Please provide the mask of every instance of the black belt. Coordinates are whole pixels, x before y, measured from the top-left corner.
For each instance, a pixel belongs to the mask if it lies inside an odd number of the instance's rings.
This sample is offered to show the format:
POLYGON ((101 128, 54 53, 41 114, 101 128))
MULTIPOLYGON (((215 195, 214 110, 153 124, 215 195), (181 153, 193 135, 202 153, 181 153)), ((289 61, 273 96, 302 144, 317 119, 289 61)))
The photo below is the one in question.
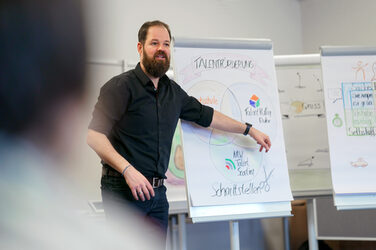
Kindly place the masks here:
POLYGON ((162 186, 163 186, 164 182, 164 179, 163 178, 155 177, 147 177, 145 178, 149 181, 153 188, 158 188, 162 186))
MULTIPOLYGON (((146 178, 152 186, 154 188, 158 188, 164 185, 164 179, 159 177, 146 177, 146 178)), ((121 173, 120 173, 115 170, 111 168, 106 167, 102 167, 102 176, 109 176, 122 177, 121 173)))

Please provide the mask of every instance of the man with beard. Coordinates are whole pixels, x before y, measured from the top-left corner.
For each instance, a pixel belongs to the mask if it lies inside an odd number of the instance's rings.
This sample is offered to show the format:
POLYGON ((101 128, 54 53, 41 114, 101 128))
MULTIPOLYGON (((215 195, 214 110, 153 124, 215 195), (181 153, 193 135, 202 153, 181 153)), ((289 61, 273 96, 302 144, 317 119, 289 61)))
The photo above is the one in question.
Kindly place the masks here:
POLYGON ((101 88, 100 95, 93 113, 93 118, 90 124, 87 141, 100 157, 103 165, 101 184, 103 202, 106 215, 109 219, 118 220, 121 215, 121 206, 127 201, 132 203, 147 217, 156 223, 165 235, 167 231, 168 219, 168 203, 166 197, 166 189, 163 183, 168 166, 173 135, 179 118, 194 122, 205 127, 210 127, 230 132, 248 134, 261 145, 260 151, 264 149, 268 151, 271 145, 269 137, 251 126, 237 121, 207 106, 203 105, 196 99, 190 96, 176 83, 168 78, 165 74, 169 68, 171 34, 168 25, 160 21, 144 22, 139 31, 137 48, 140 55, 140 62, 134 69, 114 77, 101 88))

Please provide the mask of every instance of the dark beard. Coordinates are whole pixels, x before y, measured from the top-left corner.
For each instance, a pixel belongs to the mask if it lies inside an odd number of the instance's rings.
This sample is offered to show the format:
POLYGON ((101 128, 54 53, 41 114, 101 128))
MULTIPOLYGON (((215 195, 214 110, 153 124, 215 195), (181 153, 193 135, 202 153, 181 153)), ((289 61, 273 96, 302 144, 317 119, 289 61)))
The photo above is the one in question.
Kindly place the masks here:
POLYGON ((163 76, 167 71, 169 69, 170 63, 169 59, 164 51, 157 51, 152 58, 148 57, 145 52, 142 62, 144 66, 147 73, 154 77, 159 78, 163 76), (165 61, 158 61, 154 58, 159 55, 163 55, 165 57, 165 61))

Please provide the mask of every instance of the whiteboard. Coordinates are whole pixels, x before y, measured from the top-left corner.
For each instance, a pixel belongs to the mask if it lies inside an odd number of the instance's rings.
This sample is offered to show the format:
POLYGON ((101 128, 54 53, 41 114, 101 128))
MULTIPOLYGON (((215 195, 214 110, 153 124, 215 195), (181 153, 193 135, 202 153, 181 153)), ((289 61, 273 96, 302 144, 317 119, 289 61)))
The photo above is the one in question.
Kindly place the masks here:
POLYGON ((194 96, 200 101, 242 122, 249 122, 269 135, 273 143, 272 149, 267 154, 258 152, 258 146, 251 138, 207 128, 203 128, 188 122, 182 122, 183 149, 185 158, 185 176, 187 185, 188 201, 190 205, 190 216, 195 215, 196 208, 206 208, 202 212, 211 210, 207 207, 232 206, 242 204, 248 205, 253 203, 268 202, 272 203, 287 202, 290 211, 291 207, 289 202, 292 198, 289 182, 279 107, 278 94, 276 85, 274 63, 270 42, 250 41, 239 41, 241 45, 239 49, 236 40, 204 40, 200 39, 186 43, 175 40, 174 57, 174 71, 177 81, 188 94, 194 96))
POLYGON ((376 174, 376 156, 375 152, 376 144, 376 76, 376 48, 356 48, 350 47, 346 48, 334 47, 336 48, 322 47, 322 57, 321 57, 325 97, 329 142, 331 170, 333 187, 335 194, 376 193, 376 188, 374 177, 376 174))
POLYGON ((317 59, 310 63, 303 64, 302 61, 290 60, 292 57, 279 63, 276 69, 280 101, 283 126, 285 138, 286 152, 289 169, 329 169, 329 154, 326 123, 325 108, 321 71, 321 67, 318 54, 317 59))

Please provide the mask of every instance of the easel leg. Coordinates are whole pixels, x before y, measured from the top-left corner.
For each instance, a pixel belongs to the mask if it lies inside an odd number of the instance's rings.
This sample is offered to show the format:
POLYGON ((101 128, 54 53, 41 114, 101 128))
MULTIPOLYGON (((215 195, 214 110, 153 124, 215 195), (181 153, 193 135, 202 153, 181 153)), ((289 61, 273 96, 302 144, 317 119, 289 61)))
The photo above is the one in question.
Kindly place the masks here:
POLYGON ((185 215, 183 212, 182 214, 178 214, 178 218, 179 234, 179 238, 180 250, 185 250, 187 249, 186 244, 186 226, 185 215))
POLYGON ((318 242, 316 236, 315 221, 314 217, 315 219, 314 211, 315 199, 308 199, 307 202, 307 217, 308 231, 308 235, 309 249, 312 250, 318 250, 318 242))
POLYGON ((171 216, 171 221, 170 225, 171 225, 170 229, 171 241, 171 250, 175 250, 177 249, 178 239, 178 235, 177 237, 178 232, 178 228, 176 216, 174 215, 171 216))
POLYGON ((230 234, 231 250, 240 250, 239 235, 239 222, 237 221, 231 221, 229 222, 230 230, 230 234))
POLYGON ((290 240, 289 236, 290 238, 289 229, 289 218, 287 217, 283 217, 283 225, 284 231, 283 229, 284 237, 284 244, 285 248, 283 249, 287 250, 290 250, 290 240))

